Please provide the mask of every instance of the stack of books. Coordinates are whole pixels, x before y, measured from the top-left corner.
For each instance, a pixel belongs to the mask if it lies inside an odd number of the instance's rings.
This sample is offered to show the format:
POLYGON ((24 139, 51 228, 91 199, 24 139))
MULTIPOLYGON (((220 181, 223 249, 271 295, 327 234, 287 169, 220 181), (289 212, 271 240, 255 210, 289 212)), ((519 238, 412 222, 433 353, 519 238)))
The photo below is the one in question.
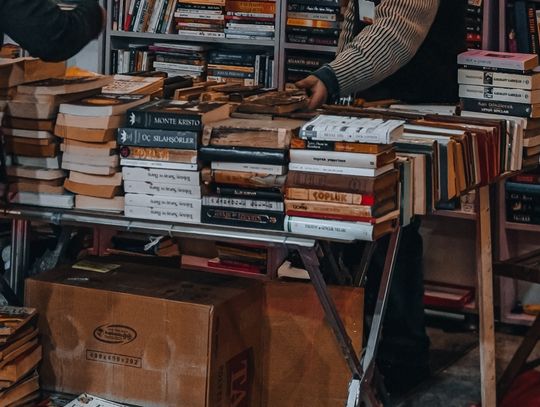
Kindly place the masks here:
POLYGON ((494 52, 478 50, 472 50, 458 55, 458 62, 461 66, 458 72, 458 77, 462 109, 461 116, 481 117, 491 119, 503 119, 507 121, 508 132, 517 142, 514 148, 515 160, 510 170, 535 167, 540 161, 540 68, 538 64, 538 56, 534 54, 525 54, 494 52))
POLYGON ((64 184, 65 189, 75 194, 75 207, 79 209, 122 212, 124 205, 121 188, 122 181, 119 164, 119 159, 115 137, 115 129, 124 123, 126 110, 144 103, 150 99, 148 95, 135 94, 131 95, 100 94, 73 102, 60 105, 60 117, 56 126, 55 133, 64 139, 62 146, 63 155, 62 160, 62 169, 69 170, 69 175, 64 184))
POLYGON ((200 153, 202 161, 210 162, 210 169, 203 170, 203 179, 209 187, 209 192, 203 196, 202 209, 202 222, 207 223, 268 229, 283 230, 284 211, 283 188, 287 172, 288 152, 291 137, 296 135, 304 122, 290 119, 262 120, 232 118, 205 126, 200 153))
POLYGON ((540 170, 536 169, 531 171, 516 175, 506 182, 506 213, 508 221, 513 222, 540 225, 540 170))
POLYGON ((174 15, 177 32, 178 34, 188 36, 197 36, 207 38, 225 38, 225 0, 178 0, 178 4, 174 15))
POLYGON ((149 46, 131 45, 126 49, 111 49, 111 72, 114 74, 141 72, 151 70, 155 57, 153 51, 149 50, 149 46))
POLYGON ((203 44, 172 44, 156 43, 148 48, 154 56, 153 66, 154 70, 167 73, 169 77, 181 76, 193 78, 195 82, 204 80, 206 75, 207 63, 207 54, 208 46, 203 44))
POLYGON ((203 103, 163 100, 158 100, 128 111, 128 125, 118 131, 118 143, 120 147, 125 196, 125 215, 130 217, 181 222, 200 222, 201 212, 201 191, 198 152, 201 131, 206 123, 227 118, 230 112, 230 106, 224 103, 203 103))
POLYGON ((13 182, 9 198, 11 203, 16 203, 67 208, 73 207, 73 195, 64 193, 62 183, 65 175, 59 166, 60 154, 59 139, 52 134, 54 124, 60 104, 86 96, 98 93, 102 87, 111 81, 111 77, 99 76, 88 77, 64 77, 48 79, 18 86, 16 95, 8 104, 9 117, 5 122, 5 151, 13 156, 13 166, 8 166, 7 173, 13 182))
POLYGON ((395 220, 399 215, 398 198, 398 172, 394 169, 396 157, 392 144, 403 132, 403 121, 331 115, 321 115, 302 126, 299 138, 293 139, 291 145, 289 171, 285 193, 285 205, 287 217, 285 221, 285 230, 298 234, 349 239, 373 240, 393 229, 395 220))
MULTIPOLYGON (((275 34, 275 10, 269 13, 239 12, 232 11, 227 8, 227 14, 225 18, 226 22, 225 34, 226 38, 236 39, 257 40, 270 40, 274 38, 275 34)), ((266 2, 257 5, 262 9, 266 5, 268 9, 272 9, 275 5, 275 2, 266 2), (265 3, 274 3, 272 4, 263 4, 265 3)))
POLYGON ((273 83, 273 78, 274 62, 272 56, 263 51, 253 51, 235 50, 220 49, 210 51, 208 55, 208 71, 207 80, 220 82, 233 83, 245 86, 251 86, 262 85, 267 87, 271 87, 273 83))
POLYGON ((31 308, 8 306, 0 306, 0 406, 14 406, 33 405, 40 398, 39 387, 39 378, 36 369, 42 357, 42 348, 39 342, 36 321, 37 311, 31 308))
POLYGON ((307 54, 304 52, 300 53, 298 52, 288 52, 286 62, 285 80, 287 84, 294 83, 303 79, 323 65, 332 61, 334 56, 322 53, 320 54, 314 53, 307 54))
POLYGON ((330 46, 337 46, 339 37, 341 30, 346 0, 289 0, 287 6, 286 36, 288 42, 297 43, 330 46))

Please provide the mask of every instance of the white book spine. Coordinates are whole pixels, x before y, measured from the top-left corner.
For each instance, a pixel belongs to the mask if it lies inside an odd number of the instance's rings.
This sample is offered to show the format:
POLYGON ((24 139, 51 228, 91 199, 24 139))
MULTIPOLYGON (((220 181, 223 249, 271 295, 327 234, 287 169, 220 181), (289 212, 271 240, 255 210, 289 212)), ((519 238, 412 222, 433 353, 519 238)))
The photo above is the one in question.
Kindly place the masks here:
POLYGON ((322 165, 348 167, 377 168, 377 154, 352 153, 312 150, 292 149, 290 152, 290 163, 322 165))
POLYGON ((262 200, 257 200, 238 198, 229 198, 210 196, 204 196, 202 200, 203 205, 207 206, 222 207, 244 209, 265 210, 274 211, 278 211, 282 212, 284 210, 284 206, 283 202, 272 201, 262 200))
POLYGON ((198 73, 204 71, 204 66, 195 65, 183 64, 164 62, 154 62, 154 68, 168 68, 177 70, 181 70, 190 71, 198 73))
POLYGON ((124 212, 125 216, 134 218, 151 219, 184 223, 200 223, 201 219, 201 211, 191 211, 179 210, 168 208, 135 206, 125 205, 124 212))
POLYGON ((171 184, 137 181, 124 181, 124 192, 129 193, 147 194, 154 195, 171 196, 179 198, 184 198, 201 199, 201 186, 181 185, 175 183, 171 184))
POLYGON ((525 64, 528 60, 522 58, 520 54, 506 53, 499 53, 491 51, 481 50, 475 50, 473 51, 465 52, 458 55, 457 62, 460 65, 465 65, 478 66, 501 69, 516 70, 520 71, 525 70, 525 64))
POLYGON ((344 175, 367 176, 375 176, 376 174, 375 169, 360 168, 342 167, 335 167, 323 165, 302 164, 296 163, 289 163, 289 171, 311 172, 320 173, 339 174, 344 175))
POLYGON ((74 204, 74 195, 70 194, 52 194, 28 192, 18 192, 9 198, 11 203, 25 204, 30 205, 49 207, 64 208, 73 208, 74 204))
POLYGON ((125 204, 131 206, 151 207, 170 208, 178 210, 195 211, 201 211, 201 199, 180 198, 174 197, 155 195, 151 195, 136 193, 127 193, 125 196, 125 204))
POLYGON ((459 96, 465 98, 469 98, 517 103, 529 104, 538 103, 540 100, 540 90, 533 91, 520 89, 500 88, 488 86, 468 85, 463 85, 459 85, 459 96))
POLYGON ((127 158, 122 158, 120 162, 121 166, 143 167, 163 169, 171 169, 193 171, 198 171, 198 164, 190 164, 182 163, 166 162, 146 160, 131 159, 127 158))
POLYGON ((368 223, 338 221, 307 218, 286 216, 285 219, 285 231, 302 235, 335 239, 373 241, 373 230, 374 226, 368 223))
POLYGON ((220 13, 206 13, 190 12, 178 11, 176 12, 175 13, 175 17, 178 18, 193 19, 216 20, 224 20, 224 14, 220 13))
POLYGON ((122 170, 123 180, 162 183, 172 183, 184 185, 200 186, 200 173, 193 171, 187 171, 160 169, 129 167, 123 167, 122 170))
POLYGON ((458 69, 458 83, 463 84, 500 87, 505 88, 516 88, 529 90, 533 89, 533 75, 515 74, 500 72, 485 71, 468 69, 458 69))
POLYGON ((177 34, 187 36, 195 36, 207 38, 225 38, 225 34, 222 32, 200 31, 182 30, 178 30, 177 34))
POLYGON ((226 170, 231 171, 250 172, 254 172, 264 174, 278 175, 282 175, 286 173, 286 166, 276 165, 257 164, 247 163, 239 163, 223 162, 215 161, 211 163, 211 168, 214 170, 226 170))
POLYGON ((60 169, 60 164, 59 157, 34 157, 22 156, 14 155, 13 158, 14 162, 19 165, 31 167, 36 167, 48 169, 60 169))

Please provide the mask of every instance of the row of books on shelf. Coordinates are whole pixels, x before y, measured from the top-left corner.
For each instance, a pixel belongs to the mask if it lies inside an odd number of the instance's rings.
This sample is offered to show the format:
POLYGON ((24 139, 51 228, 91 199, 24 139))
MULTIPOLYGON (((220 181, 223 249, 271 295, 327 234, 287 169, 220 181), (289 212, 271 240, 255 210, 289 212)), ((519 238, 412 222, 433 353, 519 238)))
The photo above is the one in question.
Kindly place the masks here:
POLYGON ((144 32, 155 33, 176 33, 188 36, 196 36, 206 38, 223 38, 253 40, 264 40, 273 39, 275 32, 275 21, 276 5, 275 1, 266 1, 260 0, 252 2, 233 0, 210 0, 206 1, 190 0, 115 0, 113 4, 112 19, 112 29, 118 31, 144 32))
POLYGON ((112 50, 111 65, 111 73, 125 73, 155 70, 166 73, 168 77, 182 76, 191 78, 194 82, 211 81, 240 84, 247 86, 260 85, 271 88, 274 84, 274 60, 272 55, 265 51, 220 48, 214 49, 202 44, 176 44, 156 43, 149 46, 133 46, 127 49, 118 49, 112 50))
POLYGON ((467 48, 480 49, 482 46, 483 18, 483 6, 481 0, 468 0, 466 12, 466 19, 465 23, 466 38, 467 48))

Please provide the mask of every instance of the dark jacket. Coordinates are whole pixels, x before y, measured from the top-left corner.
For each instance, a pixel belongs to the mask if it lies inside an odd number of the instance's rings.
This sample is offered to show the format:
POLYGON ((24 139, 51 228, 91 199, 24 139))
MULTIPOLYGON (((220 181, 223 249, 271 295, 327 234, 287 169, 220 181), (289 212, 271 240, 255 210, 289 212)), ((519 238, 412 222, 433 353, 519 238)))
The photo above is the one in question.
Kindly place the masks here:
POLYGON ((59 61, 66 60, 80 51, 86 44, 99 35, 102 25, 102 14, 98 2, 94 0, 81 0, 73 11, 63 11, 51 0, 0 0, 0 33, 5 33, 33 56, 48 61, 59 61))

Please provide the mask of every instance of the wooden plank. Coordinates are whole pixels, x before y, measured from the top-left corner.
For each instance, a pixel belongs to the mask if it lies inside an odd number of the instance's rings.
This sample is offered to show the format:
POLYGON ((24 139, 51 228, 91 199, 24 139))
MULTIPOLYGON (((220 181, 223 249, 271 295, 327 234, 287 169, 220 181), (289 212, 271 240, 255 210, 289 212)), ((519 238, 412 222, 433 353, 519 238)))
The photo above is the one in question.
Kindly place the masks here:
POLYGON ((489 186, 483 186, 478 190, 477 199, 477 212, 478 216, 476 246, 478 289, 479 319, 480 330, 479 335, 481 390, 482 406, 489 407, 496 407, 496 377, 495 354, 494 312, 493 301, 493 284, 492 261, 491 226, 489 196, 489 186))

